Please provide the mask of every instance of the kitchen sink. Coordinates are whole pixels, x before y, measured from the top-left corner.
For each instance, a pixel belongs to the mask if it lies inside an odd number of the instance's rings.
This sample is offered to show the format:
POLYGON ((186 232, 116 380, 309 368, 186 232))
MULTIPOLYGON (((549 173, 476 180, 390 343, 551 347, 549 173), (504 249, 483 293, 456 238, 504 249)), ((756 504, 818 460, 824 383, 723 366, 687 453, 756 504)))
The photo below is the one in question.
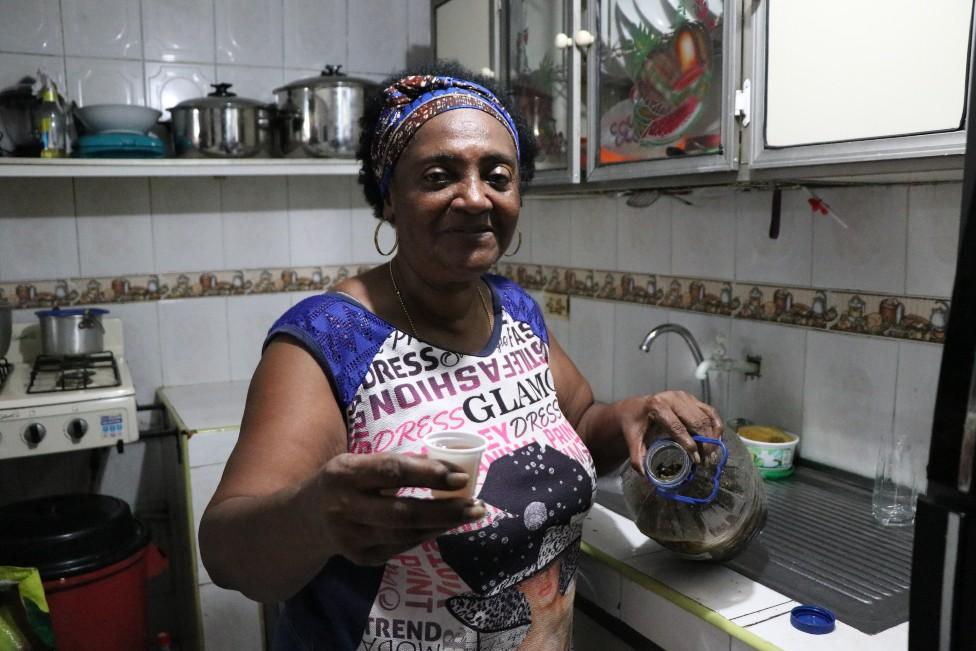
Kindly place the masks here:
MULTIPOLYGON (((764 481, 768 500, 768 518, 764 531, 737 557, 724 565, 798 602, 818 604, 832 610, 839 620, 867 634, 874 634, 908 620, 913 527, 891 528, 877 524, 871 514, 871 488, 869 480, 830 469, 806 465, 797 467, 793 476, 786 479, 764 481)), ((601 478, 597 498, 598 503, 626 517, 630 515, 615 479, 601 478)))

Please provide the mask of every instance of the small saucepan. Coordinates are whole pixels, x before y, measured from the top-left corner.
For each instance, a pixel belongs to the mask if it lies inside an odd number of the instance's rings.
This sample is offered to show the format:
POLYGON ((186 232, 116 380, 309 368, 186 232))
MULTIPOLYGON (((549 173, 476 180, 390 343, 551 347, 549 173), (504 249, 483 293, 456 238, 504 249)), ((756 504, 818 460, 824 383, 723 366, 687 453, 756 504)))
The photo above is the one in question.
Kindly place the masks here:
POLYGON ((58 357, 96 353, 103 350, 104 327, 100 319, 109 310, 94 308, 66 309, 55 308, 51 310, 39 311, 35 313, 39 318, 41 334, 41 349, 43 354, 58 357))

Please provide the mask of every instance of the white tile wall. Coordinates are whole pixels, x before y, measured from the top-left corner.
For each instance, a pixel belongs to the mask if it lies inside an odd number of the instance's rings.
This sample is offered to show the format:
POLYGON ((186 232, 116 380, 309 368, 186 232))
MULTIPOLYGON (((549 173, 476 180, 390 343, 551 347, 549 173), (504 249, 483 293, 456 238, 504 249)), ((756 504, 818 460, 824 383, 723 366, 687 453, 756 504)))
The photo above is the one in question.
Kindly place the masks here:
POLYGON ((222 210, 224 253, 225 264, 231 268, 249 268, 269 266, 287 266, 289 262, 289 246, 287 204, 287 183, 285 177, 233 177, 220 181, 220 191, 222 210))
POLYGON ((661 199, 674 202, 672 216, 672 272, 677 275, 689 275, 710 278, 730 278, 734 277, 735 253, 735 212, 736 194, 731 191, 718 192, 711 190, 695 192, 685 197, 695 205, 690 206, 669 198, 661 199))
POLYGON ((292 305, 291 298, 287 293, 238 297, 227 298, 227 310, 228 336, 230 351, 230 372, 232 380, 248 380, 252 375, 260 359, 262 345, 271 325, 292 305))
POLYGON ((961 183, 913 186, 908 189, 908 210, 907 293, 934 296, 950 297, 956 264, 961 208, 961 183))
POLYGON ((518 229, 507 249, 505 253, 502 261, 505 262, 517 263, 521 262, 526 263, 534 261, 533 254, 533 242, 531 236, 532 228, 531 224, 532 216, 532 209, 537 205, 533 202, 523 202, 523 207, 519 218, 518 229), (521 238, 521 244, 518 243, 521 238))
MULTIPOLYGON (((377 264, 385 262, 390 258, 382 255, 377 251, 374 242, 374 234, 378 223, 372 212, 371 208, 367 207, 364 200, 360 195, 353 199, 353 206, 351 215, 352 258, 360 263, 377 264)), ((394 241, 393 231, 386 225, 382 225, 379 236, 380 246, 384 252, 389 251, 394 241)))
POLYGON ((598 196, 591 198, 583 198, 565 202, 569 218, 570 238, 576 245, 571 247, 569 259, 572 266, 596 269, 617 269, 617 225, 614 212, 614 199, 598 196))
POLYGON ((112 304, 101 306, 110 311, 109 316, 121 319, 123 326, 123 335, 125 343, 125 356, 136 390, 137 403, 146 404, 153 402, 156 387, 160 386, 163 381, 159 316, 156 302, 133 303, 112 304))
POLYGON ((1 179, 0 184, 0 227, 0 278, 8 281, 47 278, 63 278, 79 274, 78 241, 75 220, 72 181, 68 179, 1 179))
MULTIPOLYGON (((352 200, 351 193, 358 190, 351 178, 335 177, 292 177, 288 179, 288 212, 291 264, 297 266, 321 264, 325 260, 335 263, 352 263, 357 261, 353 256, 352 200)), ((363 216, 362 221, 369 219, 363 216)))
POLYGON ((893 423, 899 343, 894 341, 830 333, 808 332, 804 384, 803 422, 799 451, 802 457, 864 475, 873 475, 879 442, 884 434, 892 429, 893 423))
POLYGON ((152 178, 151 185, 153 239, 157 272, 200 271, 224 268, 223 232, 219 181, 210 178, 152 178))
POLYGON ((214 64, 200 63, 191 63, 181 64, 146 61, 145 66, 146 90, 147 105, 163 112, 163 120, 170 117, 169 109, 186 100, 205 96, 212 91, 211 84, 216 83, 216 72, 214 64))
POLYGON ((140 0, 101 0, 94 2, 87 0, 61 0, 65 46, 65 53, 70 56, 142 59, 142 36, 140 0))
POLYGON ((563 199, 543 200, 532 199, 531 234, 523 232, 523 236, 530 236, 533 241, 534 262, 547 265, 568 265, 572 251, 571 218, 572 201, 563 199))
POLYGON ((855 188, 838 188, 819 191, 820 195, 847 226, 843 227, 829 216, 814 215, 813 242, 813 285, 821 287, 900 293, 905 291, 907 223, 907 188, 903 186, 879 186, 855 188))
POLYGON ((747 418, 755 422, 777 426, 795 433, 802 432, 803 421, 804 372, 806 353, 806 331, 802 329, 733 319, 731 329, 732 335, 728 353, 732 358, 744 360, 747 355, 758 355, 762 358, 759 378, 748 379, 742 374, 736 374, 728 378, 730 396, 726 418, 747 418))
POLYGON ((347 69, 351 72, 374 72, 389 74, 403 69, 405 65, 408 41, 408 25, 407 14, 408 8, 413 8, 406 2, 386 2, 373 0, 361 1, 348 2, 348 34, 360 36, 346 39, 347 47, 347 69), (371 38, 361 36, 368 34, 383 34, 385 38, 371 38))
POLYGON ((145 90, 143 76, 143 64, 139 61, 72 57, 67 59, 67 99, 76 101, 80 106, 107 103, 145 105, 145 90))
MULTIPOLYGON (((661 335, 662 341, 656 341, 653 346, 666 345, 668 350, 667 367, 667 389, 683 390, 702 400, 701 383, 694 375, 697 365, 688 346, 679 335, 672 333, 661 335)), ((684 326, 690 331, 698 343, 703 355, 707 360, 714 349, 717 336, 722 335, 728 339, 731 334, 731 320, 727 318, 686 312, 669 311, 668 322, 684 326)), ((727 390, 729 379, 724 373, 709 373, 712 404, 723 415, 728 413, 727 404, 727 390)))
POLYGON ((0 21, 0 51, 57 55, 63 52, 62 40, 60 6, 59 0, 7 0, 2 4, 3 17, 0 21))
POLYGON ((219 82, 232 84, 230 91, 242 97, 270 103, 275 101, 274 89, 280 87, 285 84, 284 71, 279 67, 264 67, 218 64, 216 70, 216 78, 219 82))
POLYGON ((215 62, 214 0, 145 0, 142 4, 143 33, 145 58, 152 61, 177 62, 215 62))
POLYGON ((225 298, 197 298, 163 301, 158 303, 163 383, 168 385, 226 381, 230 379, 227 309, 225 298))
POLYGON ((570 336, 570 343, 566 351, 590 384, 595 398, 601 401, 608 401, 612 399, 613 385, 613 375, 614 341, 611 334, 614 330, 614 315, 613 304, 607 302, 581 298, 574 298, 571 305, 570 336))
MULTIPOLYGON (((331 2, 327 10, 323 10, 322 0, 284 0, 283 13, 284 64, 286 68, 295 68, 321 70, 325 64, 342 65, 347 64, 347 11, 345 2, 331 2)), ((369 39, 374 44, 382 39, 369 39)))
POLYGON ((912 447, 912 461, 920 491, 924 491, 925 471, 930 445, 936 393, 943 349, 938 345, 908 342, 899 343, 899 357, 895 404, 894 433, 908 437, 912 447))
POLYGON ((39 55, 16 53, 7 53, 0 51, 0 89, 4 89, 17 83, 23 78, 27 76, 38 79, 38 69, 42 70, 52 78, 60 89, 65 89, 65 71, 64 58, 60 56, 39 55))
POLYGON ((276 66, 280 68, 283 64, 283 52, 282 3, 263 0, 215 0, 216 38, 217 62, 243 65, 276 66))
POLYGON ((672 261, 671 222, 674 202, 666 199, 659 199, 648 208, 629 208, 623 200, 614 201, 617 207, 617 269, 645 273, 670 274, 672 261))
POLYGON ((735 279, 757 282, 773 282, 798 285, 810 285, 812 270, 811 266, 812 246, 811 238, 813 217, 806 202, 807 194, 798 190, 783 190, 781 200, 780 229, 777 239, 770 238, 769 234, 772 212, 772 191, 740 192, 736 199, 735 279))
POLYGON ((667 346, 659 342, 646 354, 639 350, 639 344, 652 327, 668 321, 668 310, 647 306, 619 303, 614 305, 613 334, 613 399, 621 399, 628 396, 661 392, 667 388, 667 346))
POLYGON ((150 214, 150 201, 149 180, 142 178, 122 179, 80 178, 75 180, 77 223, 80 263, 80 271, 83 276, 111 276, 142 272, 154 267, 153 258, 152 218, 150 214))

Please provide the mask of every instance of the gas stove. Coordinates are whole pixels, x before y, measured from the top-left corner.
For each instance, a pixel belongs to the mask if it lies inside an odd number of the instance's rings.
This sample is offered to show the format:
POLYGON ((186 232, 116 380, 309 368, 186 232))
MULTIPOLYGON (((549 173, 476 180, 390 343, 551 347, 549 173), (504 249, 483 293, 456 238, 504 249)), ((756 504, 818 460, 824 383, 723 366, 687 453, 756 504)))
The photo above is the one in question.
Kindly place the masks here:
POLYGON ((0 379, 6 374, 6 382, 0 382, 0 459, 79 450, 135 441, 138 437, 134 386, 124 358, 124 344, 121 320, 104 317, 102 321, 105 329, 103 352, 82 356, 54 357, 40 354, 40 332, 38 324, 14 324, 13 342, 5 363, 0 359, 0 379))

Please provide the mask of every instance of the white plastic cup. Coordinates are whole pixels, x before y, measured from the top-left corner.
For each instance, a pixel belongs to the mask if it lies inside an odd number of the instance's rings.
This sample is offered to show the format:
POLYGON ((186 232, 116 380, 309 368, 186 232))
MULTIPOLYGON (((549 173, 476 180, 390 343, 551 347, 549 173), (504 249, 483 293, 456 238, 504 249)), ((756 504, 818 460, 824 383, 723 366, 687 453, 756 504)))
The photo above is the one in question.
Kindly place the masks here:
POLYGON ((429 434, 423 438, 427 451, 427 457, 456 465, 468 474, 468 483, 462 488, 451 491, 432 489, 432 493, 435 498, 453 497, 469 497, 473 496, 479 471, 482 454, 487 446, 487 439, 480 434, 462 431, 443 431, 429 434))

